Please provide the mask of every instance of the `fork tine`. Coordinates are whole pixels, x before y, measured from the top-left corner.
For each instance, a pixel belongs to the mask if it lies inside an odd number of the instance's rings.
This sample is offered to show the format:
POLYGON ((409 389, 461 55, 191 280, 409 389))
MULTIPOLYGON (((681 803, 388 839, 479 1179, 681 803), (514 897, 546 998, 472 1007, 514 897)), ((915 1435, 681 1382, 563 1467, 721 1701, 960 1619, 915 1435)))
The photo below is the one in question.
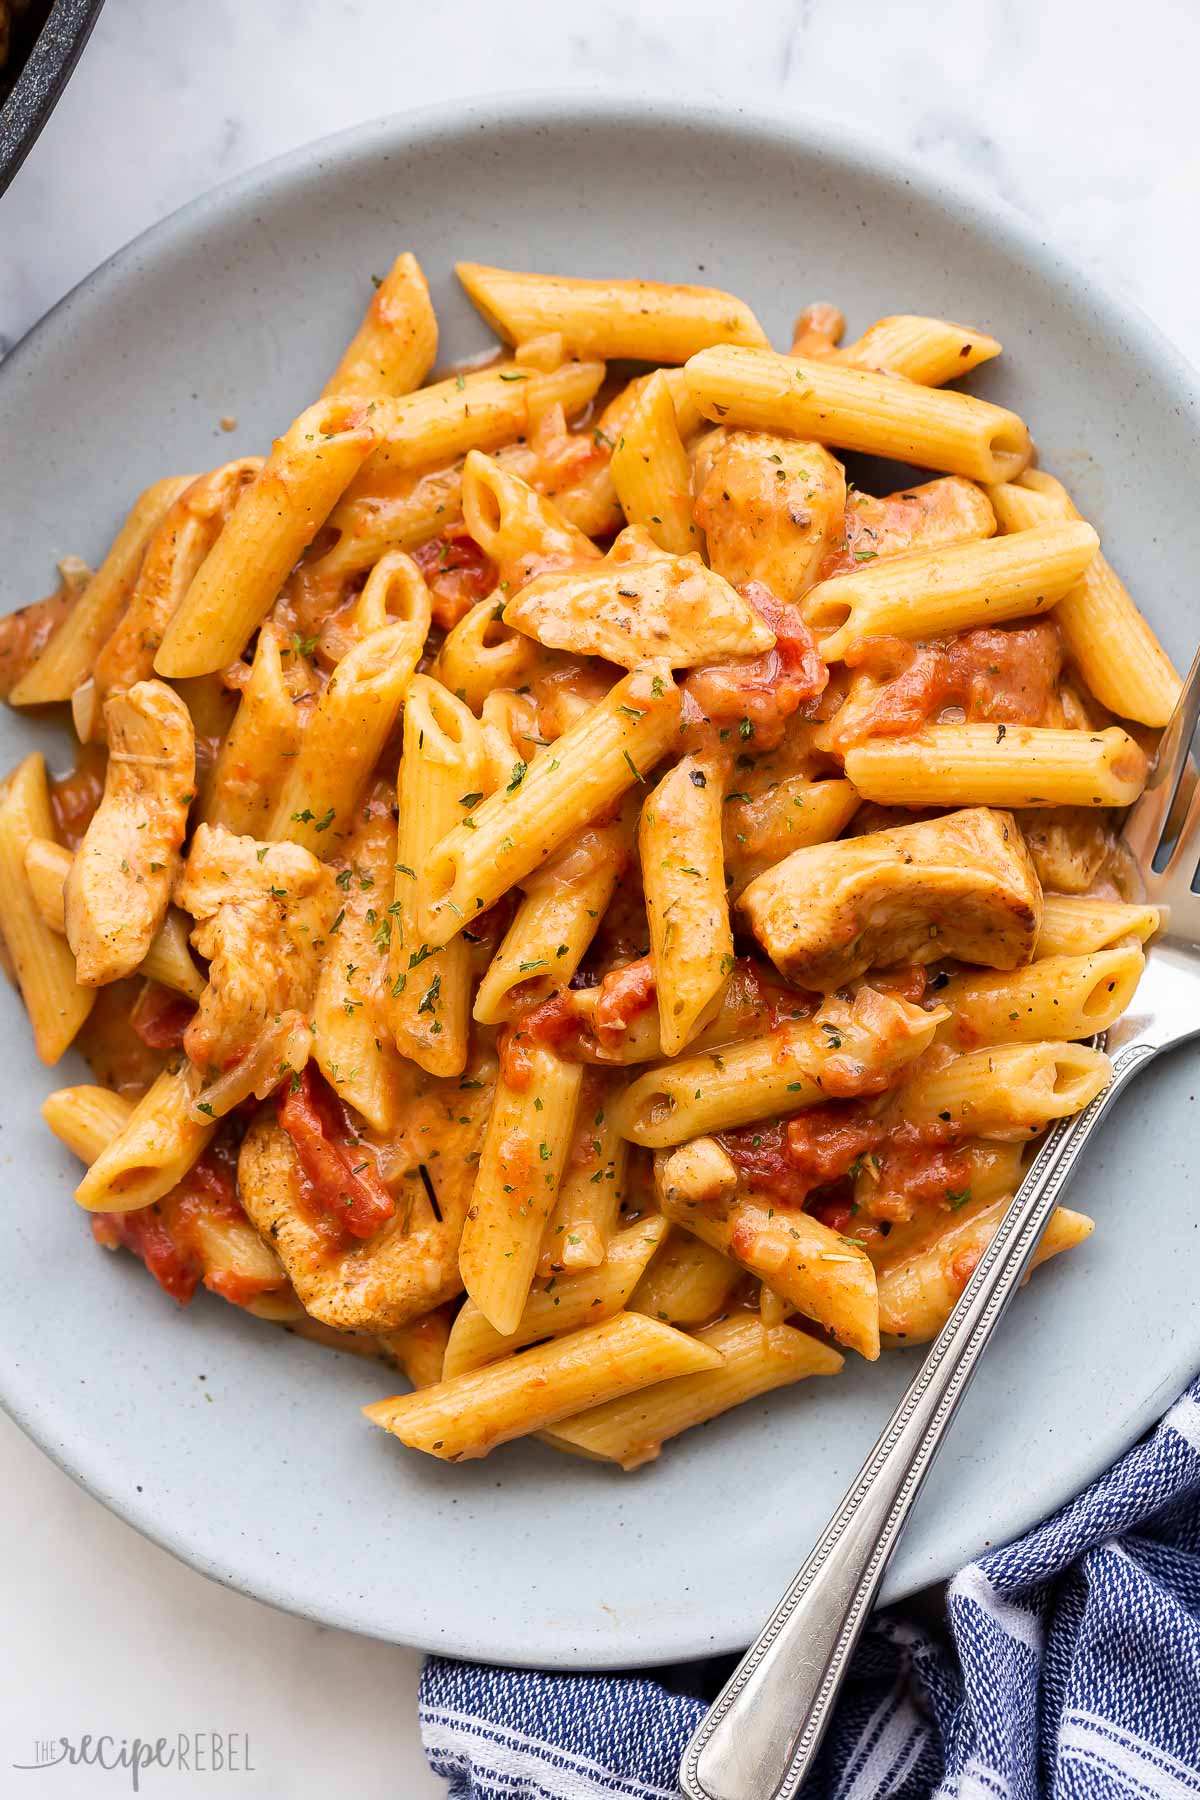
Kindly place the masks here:
MULTIPOLYGON (((1163 732, 1153 767, 1144 793, 1131 810, 1124 829, 1125 842, 1142 868, 1148 870, 1158 849, 1165 823, 1181 778, 1184 774, 1192 740, 1200 714, 1200 650, 1197 650, 1176 706, 1163 732)), ((1182 844, 1187 826, 1179 833, 1182 844)))
POLYGON ((1196 782, 1177 839, 1163 873, 1173 887, 1185 890, 1189 888, 1200 860, 1200 782, 1196 782))

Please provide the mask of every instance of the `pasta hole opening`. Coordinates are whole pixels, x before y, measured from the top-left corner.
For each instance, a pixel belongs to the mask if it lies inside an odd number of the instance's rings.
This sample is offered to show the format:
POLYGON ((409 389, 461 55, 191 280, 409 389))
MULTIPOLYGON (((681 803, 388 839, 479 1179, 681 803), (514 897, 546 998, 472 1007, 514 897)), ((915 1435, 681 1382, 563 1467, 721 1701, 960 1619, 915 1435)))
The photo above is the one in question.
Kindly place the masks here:
POLYGON ((806 622, 814 632, 833 632, 841 630, 848 624, 853 614, 853 604, 849 601, 830 595, 821 597, 804 608, 806 622))
POLYGON ((501 501, 495 486, 495 472, 485 458, 472 455, 464 469, 463 482, 463 514, 470 533, 486 552, 492 553, 500 534, 503 512, 501 501))
POLYGON ((1020 420, 1013 418, 1005 420, 998 425, 989 438, 988 447, 994 466, 994 481, 1001 482, 1012 480, 1023 471, 1029 460, 1031 449, 1028 433, 1020 420))

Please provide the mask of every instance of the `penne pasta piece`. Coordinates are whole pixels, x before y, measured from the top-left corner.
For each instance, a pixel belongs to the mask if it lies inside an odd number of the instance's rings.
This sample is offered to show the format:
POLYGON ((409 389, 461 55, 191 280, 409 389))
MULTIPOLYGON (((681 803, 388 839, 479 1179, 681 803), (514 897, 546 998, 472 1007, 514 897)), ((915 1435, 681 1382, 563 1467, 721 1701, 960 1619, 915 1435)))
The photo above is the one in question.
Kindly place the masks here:
POLYGON ((615 1462, 628 1472, 656 1459, 664 1442, 745 1402, 810 1376, 837 1374, 845 1359, 815 1338, 782 1323, 767 1330, 753 1314, 741 1313, 695 1334, 698 1341, 717 1351, 722 1358, 719 1368, 674 1379, 609 1402, 568 1419, 542 1433, 543 1440, 554 1447, 593 1459, 615 1462))
POLYGON ((165 478, 145 489, 139 496, 107 554, 82 595, 29 670, 13 688, 8 698, 15 707, 69 701, 76 690, 91 677, 101 647, 110 635, 127 604, 147 546, 173 504, 196 478, 190 475, 165 478))
POLYGON ((879 1092, 894 1072, 926 1050, 947 1014, 941 1009, 928 1012, 864 986, 850 1001, 831 996, 812 1017, 785 1024, 763 1035, 725 1046, 718 1052, 689 1055, 645 1072, 613 1099, 610 1110, 617 1130, 632 1141, 655 1149, 859 1092, 879 1092))
POLYGON ((459 1265, 465 1289, 489 1323, 500 1333, 514 1332, 527 1301, 546 1222, 554 1208, 571 1141, 583 1070, 539 1046, 527 1051, 518 1086, 502 1072, 496 1088, 459 1249, 459 1265))
POLYGON ((96 1084, 59 1089, 46 1097, 41 1106, 42 1116, 55 1136, 85 1164, 92 1164, 125 1127, 134 1109, 135 1102, 125 1096, 96 1084))
POLYGON ((547 999, 558 989, 568 987, 600 924, 628 858, 628 834, 620 824, 584 828, 575 841, 551 863, 525 880, 523 897, 508 931, 478 986, 472 1017, 483 1025, 508 1022, 528 1005, 547 999))
POLYGON ((677 1326, 691 1328, 704 1325, 722 1311, 736 1287, 745 1280, 743 1271, 729 1258, 687 1231, 675 1230, 657 1252, 629 1299, 628 1308, 677 1326))
POLYGON ((102 799, 84 835, 63 887, 65 927, 80 983, 93 987, 112 982, 141 966, 164 923, 171 891, 180 869, 180 853, 195 785, 195 738, 190 716, 179 696, 159 680, 147 680, 111 695, 104 707, 109 753, 102 799))
POLYGON ((813 781, 799 775, 784 778, 759 796, 741 792, 727 793, 721 819, 725 865, 730 897, 736 899, 749 884, 794 851, 836 839, 850 821, 860 804, 860 797, 848 781, 834 779, 813 781))
POLYGON ((321 963, 312 1006, 313 1054, 322 1073, 339 1097, 381 1132, 395 1132, 402 1105, 410 1090, 403 1061, 381 1030, 380 1019, 387 994, 390 938, 396 920, 389 910, 396 858, 396 827, 391 815, 390 790, 364 804, 345 852, 346 863, 336 878, 339 894, 339 916, 327 939, 328 948, 321 963))
POLYGON ((662 1055, 674 1056, 683 1049, 720 999, 734 966, 733 939, 724 875, 722 816, 727 769, 719 758, 687 754, 670 770, 644 804, 639 827, 639 849, 660 1025, 662 1055))
MULTIPOLYGON (((1094 558, 1055 613, 1067 652, 1097 699, 1117 715, 1159 728, 1167 722, 1180 692, 1180 679, 1154 632, 1101 552, 1094 558)), ((1003 483, 988 490, 1003 531, 1016 533, 1044 521, 1079 520, 1080 516, 1063 485, 1041 470, 1027 470, 1018 483, 1003 483)))
POLYGON ((478 715, 487 697, 498 689, 512 689, 522 685, 540 655, 536 643, 504 622, 502 598, 492 595, 477 603, 447 633, 432 669, 441 684, 478 715))
POLYGON ((796 436, 992 483, 1012 480, 1028 463, 1032 450, 1028 430, 1016 414, 971 396, 897 381, 891 376, 837 366, 829 361, 786 357, 765 349, 728 346, 703 350, 687 363, 687 387, 705 415, 725 425, 788 432, 796 436))
MULTIPOLYGON (((269 622, 260 629, 253 662, 233 722, 219 749, 198 811, 199 820, 238 835, 262 836, 279 806, 279 798, 299 749, 303 723, 297 695, 289 684, 279 632, 269 622)), ((292 656, 290 666, 295 669, 299 660, 292 656)))
POLYGON ((520 344, 551 331, 561 333, 564 343, 576 353, 610 360, 627 359, 656 363, 680 364, 708 345, 726 343, 766 345, 766 336, 750 308, 729 294, 711 288, 628 279, 592 280, 513 271, 462 261, 455 268, 464 289, 491 328, 507 343, 520 344))
POLYGON ((1031 959, 1041 917, 1041 890, 1023 839, 1010 815, 981 807, 796 851, 746 887, 738 902, 757 938, 784 975, 797 986, 834 990, 880 963, 926 963, 947 956, 996 968, 1017 967, 1031 959))
MULTIPOLYGON (((139 971, 144 976, 195 1000, 203 993, 205 982, 192 957, 189 946, 189 921, 177 908, 168 907, 164 921, 151 943, 139 971)), ((25 868, 37 907, 45 923, 58 935, 66 935, 64 886, 74 860, 71 852, 51 839, 33 837, 26 848, 25 868)))
MULTIPOLYGON (((940 1223, 925 1243, 882 1265, 877 1272, 881 1331, 895 1343, 918 1344, 933 1340, 942 1329, 997 1230, 1011 1199, 1005 1196, 963 1216, 951 1215, 940 1223)), ((1083 1242, 1095 1229, 1090 1217, 1059 1207, 1051 1216, 1031 1263, 1031 1270, 1056 1255, 1083 1242)))
POLYGON ((666 1221, 655 1215, 613 1236, 606 1260, 596 1268, 554 1277, 533 1287, 514 1331, 501 1335, 489 1324, 472 1300, 465 1301, 454 1322, 446 1350, 443 1372, 445 1379, 484 1366, 527 1345, 601 1323, 622 1310, 667 1231, 666 1221))
POLYGON ((73 955, 64 941, 43 919, 25 864, 31 842, 52 837, 54 827, 44 757, 32 752, 9 776, 0 800, 0 936, 7 948, 33 1032, 37 1054, 44 1063, 54 1065, 71 1043, 91 1011, 95 991, 78 983, 73 955))
POLYGON ((1051 1120, 1081 1112, 1109 1083, 1112 1065, 1103 1053, 1078 1043, 1050 1042, 1004 1044, 969 1052, 916 1075, 893 1093, 890 1104, 896 1115, 914 1124, 937 1121, 961 1126, 973 1135, 1018 1140, 1040 1133, 1051 1120))
POLYGON ((464 925, 550 859, 577 832, 607 810, 633 782, 643 782, 676 735, 682 699, 666 664, 649 664, 620 679, 603 700, 527 765, 517 764, 508 787, 488 797, 429 853, 427 898, 417 925, 423 939, 436 946, 446 943, 464 925))
POLYGON ((363 479, 374 484, 386 472, 428 468, 464 456, 472 449, 490 451, 530 435, 539 418, 558 405, 569 418, 584 409, 594 397, 605 377, 603 361, 571 361, 546 374, 508 362, 449 378, 380 405, 377 415, 384 438, 363 479))
POLYGON ((399 817, 390 916, 388 984, 385 1012, 398 1051, 433 1075, 461 1074, 467 1060, 470 1010, 470 948, 461 934, 440 945, 426 942, 421 926, 432 849, 481 799, 485 752, 479 725, 467 708, 427 675, 412 680, 404 716, 403 747, 397 782, 399 817))
POLYGON ((322 398, 351 395, 365 397, 405 394, 419 387, 434 364, 438 345, 438 328, 425 277, 417 258, 407 251, 398 255, 384 279, 373 278, 376 290, 365 315, 323 391, 322 398))
POLYGON ((451 1330, 450 1307, 443 1305, 390 1333, 382 1340, 385 1350, 394 1359, 415 1390, 432 1386, 442 1380, 445 1355, 451 1330))
POLYGON ((876 321, 858 339, 832 352, 835 361, 857 367, 898 375, 928 387, 937 387, 960 377, 1000 354, 1003 346, 985 333, 941 319, 911 315, 894 315, 876 321))
POLYGON ((656 1178, 663 1214, 739 1264, 797 1311, 822 1326, 840 1343, 874 1361, 880 1353, 875 1269, 866 1254, 855 1244, 798 1207, 776 1205, 751 1193, 738 1193, 716 1202, 695 1197, 686 1171, 679 1182, 677 1153, 657 1159, 656 1178))
POLYGON ((450 1462, 484 1455, 500 1444, 555 1424, 559 1419, 658 1381, 721 1366, 719 1352, 662 1324, 632 1313, 626 1313, 480 1369, 468 1371, 414 1394, 376 1402, 363 1408, 364 1415, 411 1446, 450 1462))
POLYGON ((430 596, 420 569, 412 558, 400 550, 389 550, 372 567, 358 599, 345 611, 340 610, 323 621, 319 637, 320 653, 336 664, 374 633, 392 624, 403 622, 416 626, 425 621, 426 632, 432 617, 430 596))
POLYGON ((692 517, 691 467, 681 438, 671 386, 661 370, 651 376, 634 401, 610 458, 612 475, 626 522, 643 526, 662 550, 681 556, 699 545, 699 535, 692 517))
POLYGON ((147 545, 127 606, 97 657, 93 672, 100 699, 152 677, 155 657, 167 625, 178 608, 236 502, 264 467, 262 457, 251 457, 228 463, 193 482, 175 501, 147 545))
POLYGON ((394 728, 422 651, 430 620, 426 594, 424 617, 385 625, 348 650, 331 675, 300 737, 298 753, 291 761, 265 835, 274 840, 288 839, 324 857, 336 854, 350 832, 373 771, 394 728))
POLYGON ((846 750, 845 774, 864 798, 888 805, 1022 808, 1075 807, 1128 807, 1139 795, 1146 779, 1147 759, 1135 741, 1119 727, 1090 731, 990 724, 932 725, 911 736, 893 739, 875 738, 846 750))
POLYGON ((473 538, 496 565, 501 593, 516 592, 547 569, 564 568, 599 560, 601 553, 588 536, 563 516, 553 502, 497 460, 472 450, 464 461, 462 479, 463 519, 473 538))
POLYGON ((216 1121, 199 1115, 195 1103, 200 1090, 200 1076, 190 1063, 184 1062, 162 1073, 136 1105, 122 1129, 93 1162, 74 1193, 79 1205, 92 1212, 128 1212, 159 1201, 181 1181, 205 1150, 216 1129, 216 1121))
POLYGON ((362 401, 321 400, 301 414, 275 444, 257 478, 244 490, 165 630, 154 664, 157 673, 170 678, 194 676, 221 669, 238 658, 270 608, 292 566, 326 520, 333 507, 379 441, 380 432, 362 401))
POLYGON ((1083 521, 1061 521, 1015 533, 872 562, 818 584, 806 596, 802 611, 826 661, 838 661, 857 640, 873 636, 929 637, 1038 614, 1054 606, 1072 589, 1095 554, 1099 539, 1083 521))
POLYGON ((577 573, 551 573, 533 580, 504 605, 503 621, 546 646, 588 656, 599 656, 629 670, 658 658, 676 669, 736 656, 754 656, 773 647, 774 635, 758 611, 723 577, 706 568, 697 555, 673 557, 658 554, 651 560, 620 564, 611 558, 577 573))
POLYGON ((1160 910, 1152 906, 1050 893, 1045 895, 1042 923, 1034 952, 1037 957, 1076 956, 1108 949, 1124 942, 1146 943, 1158 930, 1161 920, 1160 910))
POLYGON ((543 1274, 592 1269, 604 1263, 617 1227, 622 1204, 626 1198, 629 1147, 615 1129, 608 1110, 608 1092, 593 1076, 581 1090, 574 1132, 555 1207, 543 1232, 539 1268, 543 1274))
POLYGON ((951 1016, 939 1030, 939 1041, 964 1049, 989 1044, 1057 1039, 1080 1040, 1106 1030, 1129 1008, 1146 962, 1139 948, 1128 946, 1081 956, 1043 956, 1022 970, 1009 973, 965 973, 951 978, 937 993, 938 1002, 950 1008, 951 1016))

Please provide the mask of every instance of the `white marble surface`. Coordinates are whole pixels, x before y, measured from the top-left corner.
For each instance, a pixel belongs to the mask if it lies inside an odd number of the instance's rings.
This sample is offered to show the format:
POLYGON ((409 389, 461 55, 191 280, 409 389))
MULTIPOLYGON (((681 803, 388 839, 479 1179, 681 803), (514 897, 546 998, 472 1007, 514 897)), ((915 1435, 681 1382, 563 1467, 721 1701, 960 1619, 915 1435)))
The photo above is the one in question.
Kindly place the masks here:
MULTIPOLYGON (((1193 84, 1200 47, 1200 8, 1186 0, 1052 0, 1033 8, 998 0, 788 0, 735 7, 710 0, 513 0, 501 9, 479 0, 207 0, 111 0, 57 113, 0 205, 0 346, 15 340, 80 277, 134 234, 212 184, 311 138, 373 116, 449 97, 516 89, 602 88, 715 98, 832 115, 993 190, 1045 223, 1082 260, 1140 304, 1191 355, 1200 358, 1200 285, 1192 225, 1200 163, 1193 84)), ((0 1556, 7 1677, 0 1685, 0 1792, 24 1792, 20 1780, 65 1797, 123 1791, 123 1777, 78 1771, 13 1776, 37 1736, 94 1729, 151 1736, 187 1728, 249 1732, 254 1774, 146 1777, 144 1793, 259 1794, 285 1800, 348 1792, 367 1800, 423 1800, 442 1791, 425 1770, 413 1719, 417 1656, 287 1619, 205 1582, 110 1518, 0 1420, 0 1556)))

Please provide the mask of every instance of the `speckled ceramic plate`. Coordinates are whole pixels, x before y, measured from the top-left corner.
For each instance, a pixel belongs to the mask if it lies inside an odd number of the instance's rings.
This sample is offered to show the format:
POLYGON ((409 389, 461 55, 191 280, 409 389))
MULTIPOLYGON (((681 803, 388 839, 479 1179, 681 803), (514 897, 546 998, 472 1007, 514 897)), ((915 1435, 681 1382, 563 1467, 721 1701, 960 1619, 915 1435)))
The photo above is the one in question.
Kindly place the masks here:
MULTIPOLYGON (((716 283, 742 294, 781 343, 802 302, 836 298, 857 329, 888 310, 941 312, 995 331, 1009 354, 977 377, 976 390, 1029 416, 1047 465, 1063 473, 1179 662, 1192 651, 1199 544, 1196 377, 1143 320, 1098 292, 1026 223, 829 128, 575 97, 448 108, 363 128, 295 154, 183 210, 121 253, 66 299, 0 368, 0 582, 5 610, 47 590, 56 554, 99 558, 134 493, 158 475, 261 449, 317 391, 370 296, 369 279, 403 246, 417 251, 431 279, 447 355, 473 354, 487 337, 451 277, 455 257, 595 275, 617 272, 716 283)), ((36 1066, 18 1000, 5 989, 0 1002, 6 1070, 0 1100, 5 1253, 0 1260, 0 1376, 5 1404, 35 1440, 104 1503, 197 1568, 263 1600, 330 1624, 462 1655, 557 1666, 663 1662, 744 1643, 807 1550, 913 1369, 906 1354, 768 1398, 692 1434, 634 1477, 513 1445, 484 1462, 451 1468, 407 1452, 360 1417, 359 1405, 392 1389, 388 1372, 293 1339, 205 1296, 181 1314, 130 1257, 101 1254, 69 1197, 76 1170, 36 1116, 42 1094, 68 1077, 36 1066)), ((1197 1214, 1187 1181, 1196 1063, 1187 1052, 1155 1064, 1097 1143, 1073 1195, 1100 1223, 1088 1245, 1039 1273, 1007 1319, 938 1464, 889 1578, 892 1599, 935 1579, 1065 1500, 1142 1431, 1200 1363, 1197 1214)), ((5 764, 37 741, 61 749, 47 723, 0 718, 5 764)))

